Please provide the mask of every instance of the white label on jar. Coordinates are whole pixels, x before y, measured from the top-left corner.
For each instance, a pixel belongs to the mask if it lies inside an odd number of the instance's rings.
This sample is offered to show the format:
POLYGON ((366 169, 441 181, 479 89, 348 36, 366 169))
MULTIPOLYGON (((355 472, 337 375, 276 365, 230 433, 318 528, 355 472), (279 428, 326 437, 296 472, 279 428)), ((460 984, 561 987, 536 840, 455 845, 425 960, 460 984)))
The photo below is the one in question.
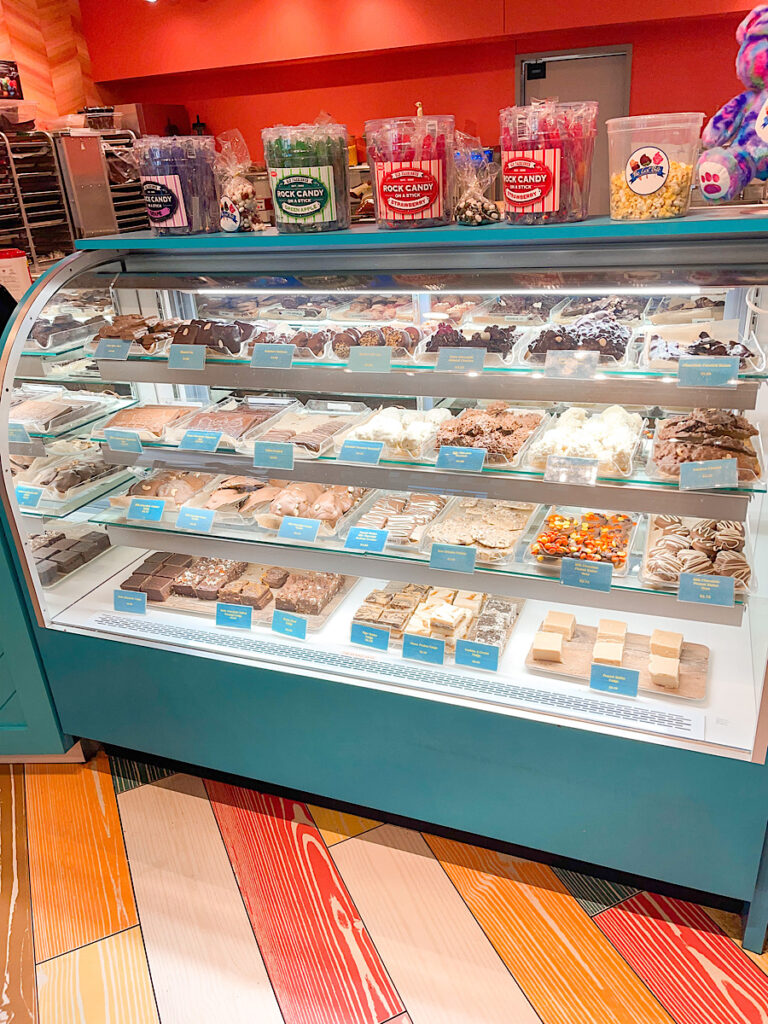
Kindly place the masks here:
POLYGON ((311 167, 297 168, 282 167, 269 169, 269 174, 276 220, 282 223, 303 224, 325 223, 337 220, 334 184, 334 171, 331 164, 311 167))
POLYGON ((150 177, 141 176, 142 188, 150 224, 157 224, 166 227, 188 227, 188 222, 179 175, 158 175, 150 177))
POLYGON ((625 172, 626 181, 629 188, 635 193, 642 196, 647 196, 656 192, 664 186, 670 173, 669 159, 663 151, 655 147, 646 146, 635 150, 630 156, 626 163, 625 172))
POLYGON ((227 196, 223 196, 220 205, 220 227, 227 232, 235 232, 239 230, 242 218, 239 210, 236 204, 227 196))
POLYGON ((764 142, 768 142, 768 99, 766 99, 761 106, 756 119, 754 127, 755 132, 760 139, 764 142))
POLYGON ((379 217, 383 219, 415 221, 442 217, 444 212, 443 195, 443 175, 444 161, 437 159, 432 160, 392 161, 374 162, 375 183, 377 192, 379 217))
POLYGON ((507 211, 518 213, 556 212, 560 205, 560 171, 561 149, 550 148, 545 150, 525 150, 503 151, 502 156, 502 177, 504 201, 507 211))

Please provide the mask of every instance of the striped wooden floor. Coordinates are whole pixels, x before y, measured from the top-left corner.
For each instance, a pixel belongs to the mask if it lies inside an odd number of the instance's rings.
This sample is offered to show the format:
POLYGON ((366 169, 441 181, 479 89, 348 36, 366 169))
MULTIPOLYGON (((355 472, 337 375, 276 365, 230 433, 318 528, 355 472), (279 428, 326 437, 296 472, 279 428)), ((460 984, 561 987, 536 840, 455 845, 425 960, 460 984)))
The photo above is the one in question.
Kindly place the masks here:
POLYGON ((381 822, 98 753, 86 766, 0 766, 0 1024, 394 1024, 768 1024, 768 954, 745 954, 740 945, 740 920, 733 914, 381 822))

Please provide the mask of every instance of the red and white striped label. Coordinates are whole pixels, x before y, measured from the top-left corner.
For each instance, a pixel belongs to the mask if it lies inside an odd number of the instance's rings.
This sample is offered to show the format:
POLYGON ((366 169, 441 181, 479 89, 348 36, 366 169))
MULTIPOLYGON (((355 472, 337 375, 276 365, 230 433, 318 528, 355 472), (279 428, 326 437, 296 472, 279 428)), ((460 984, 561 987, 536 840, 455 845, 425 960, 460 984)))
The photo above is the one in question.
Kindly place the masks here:
POLYGON ((506 209, 513 212, 536 213, 558 211, 560 203, 560 171, 561 149, 550 148, 545 150, 526 150, 504 151, 502 155, 502 174, 503 190, 506 209))
POLYGON ((150 177, 141 176, 142 187, 149 219, 151 224, 158 224, 164 227, 188 227, 188 222, 180 179, 178 175, 154 175, 150 177))
POLYGON ((443 186, 444 162, 437 159, 429 160, 374 162, 374 167, 379 215, 382 219, 416 221, 441 217, 444 212, 443 186))

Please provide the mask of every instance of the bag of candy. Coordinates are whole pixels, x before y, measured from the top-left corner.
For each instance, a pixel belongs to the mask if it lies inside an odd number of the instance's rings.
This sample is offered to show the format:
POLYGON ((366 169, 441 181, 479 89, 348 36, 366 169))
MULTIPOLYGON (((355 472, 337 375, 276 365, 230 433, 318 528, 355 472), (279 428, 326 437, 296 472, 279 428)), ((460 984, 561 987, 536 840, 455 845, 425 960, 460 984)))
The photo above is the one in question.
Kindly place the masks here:
POLYGON ((499 165, 488 160, 479 139, 461 132, 455 132, 455 194, 454 215, 457 222, 464 225, 474 226, 501 221, 501 213, 495 202, 487 196, 500 171, 499 165))
POLYGON ((241 132, 236 129, 221 133, 216 139, 220 148, 216 156, 216 170, 221 198, 220 203, 220 225, 222 230, 230 232, 245 231, 261 231, 270 225, 262 221, 263 200, 259 198, 251 173, 252 164, 249 150, 241 132))

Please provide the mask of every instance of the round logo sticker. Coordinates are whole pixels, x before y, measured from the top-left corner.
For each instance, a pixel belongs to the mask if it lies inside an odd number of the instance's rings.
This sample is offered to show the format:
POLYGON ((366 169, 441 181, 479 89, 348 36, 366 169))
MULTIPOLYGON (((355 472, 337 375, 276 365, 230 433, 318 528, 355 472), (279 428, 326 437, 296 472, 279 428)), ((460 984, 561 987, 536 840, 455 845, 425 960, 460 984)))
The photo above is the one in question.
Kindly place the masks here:
POLYGON ((323 210, 329 201, 329 193, 327 187, 320 179, 308 174, 293 173, 276 180, 274 188, 274 198, 279 211, 292 218, 302 218, 315 216, 323 210))
POLYGON ((240 212, 232 200, 228 196, 223 196, 220 205, 220 226, 222 230, 229 232, 235 232, 240 228, 241 222, 241 217, 240 212))
POLYGON ((515 157, 506 161, 503 168, 503 186, 504 198, 508 204, 516 206, 532 204, 541 200, 551 192, 554 180, 551 170, 540 160, 521 157, 515 157))
POLYGON ((165 185, 159 182, 149 180, 143 182, 142 188, 149 219, 153 222, 160 222, 170 219, 177 211, 179 204, 177 195, 165 185))
POLYGON ((403 212, 414 213, 423 211, 435 204, 439 198, 439 183, 435 176, 429 171, 419 168, 403 168, 387 171, 381 178, 379 184, 380 197, 386 207, 395 212, 403 212))
POLYGON ((655 147, 641 147, 632 153, 626 163, 625 174, 627 184, 634 193, 643 196, 651 195, 663 187, 669 175, 670 170, 668 157, 663 151, 655 147))
POLYGON ((756 135, 764 142, 768 142, 768 99, 766 99, 761 106, 756 118, 754 128, 756 135))

